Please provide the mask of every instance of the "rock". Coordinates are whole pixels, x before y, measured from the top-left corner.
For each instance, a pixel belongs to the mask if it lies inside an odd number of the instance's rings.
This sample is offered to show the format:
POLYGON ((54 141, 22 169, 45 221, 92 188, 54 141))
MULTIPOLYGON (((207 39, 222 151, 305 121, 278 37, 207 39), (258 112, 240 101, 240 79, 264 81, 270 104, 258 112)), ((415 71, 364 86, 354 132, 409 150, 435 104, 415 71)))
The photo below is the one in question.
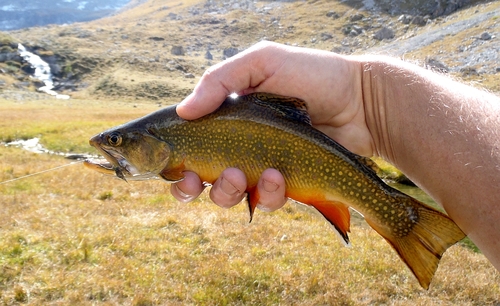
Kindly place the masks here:
POLYGON ((460 71, 462 74, 462 76, 478 76, 479 74, 476 68, 472 67, 464 67, 460 69, 460 71))
POLYGON ((174 68, 174 69, 184 72, 187 70, 181 65, 179 64, 176 64, 174 68))
POLYGON ((489 32, 485 32, 481 34, 480 39, 483 40, 490 40, 492 38, 491 34, 487 33, 489 32))
POLYGON ((336 19, 340 17, 340 16, 337 12, 333 11, 330 11, 326 13, 326 17, 328 17, 336 19))
POLYGON ((195 78, 195 76, 191 73, 185 73, 184 76, 186 78, 195 78))
POLYGON ((395 37, 395 34, 393 29, 387 27, 383 27, 373 35, 373 38, 378 40, 391 39, 395 37))
POLYGON ((328 40, 329 40, 333 38, 333 35, 329 33, 322 33, 320 34, 321 40, 325 41, 328 40))
MULTIPOLYGON (((454 12, 460 8, 470 4, 470 0, 439 0, 435 2, 437 5, 432 14, 433 17, 438 17, 444 15, 448 15, 454 12)), ((429 2, 429 4, 431 3, 433 2, 429 2)))
POLYGON ((174 13, 170 12, 167 16, 170 20, 176 20, 180 19, 178 15, 174 13))
POLYGON ((93 35, 92 34, 90 31, 86 31, 80 30, 76 36, 76 37, 82 39, 89 38, 93 35))
POLYGON ((449 69, 444 63, 433 57, 427 57, 425 61, 426 66, 432 70, 444 73, 448 73, 449 71, 449 69))
POLYGON ((353 29, 353 30, 350 31, 348 35, 352 37, 358 36, 360 34, 358 32, 353 29))
POLYGON ((17 50, 17 45, 13 44, 15 43, 10 43, 6 42, 4 43, 0 41, 0 62, 15 61, 19 62, 23 61, 17 50))
POLYGON ((353 25, 352 28, 352 30, 356 32, 357 34, 361 34, 363 32, 363 28, 362 27, 357 25, 353 25))
POLYGON ((20 82, 12 84, 15 85, 13 86, 19 89, 26 89, 32 84, 29 82, 23 81, 25 82, 20 82))
POLYGON ((184 48, 182 46, 174 45, 176 46, 172 46, 171 53, 171 54, 179 56, 183 56, 185 53, 184 48))
POLYGON ((34 69, 30 64, 26 63, 21 66, 21 70, 27 74, 32 75, 33 75, 35 71, 35 67, 34 69))
POLYGON ((411 20, 411 24, 412 24, 420 26, 425 26, 427 24, 428 18, 427 18, 420 16, 416 16, 411 20))
POLYGON ((0 53, 0 62, 5 62, 12 61, 21 62, 22 60, 22 59, 17 52, 7 52, 5 53, 0 53))
POLYGON ((237 48, 233 47, 230 47, 223 50, 223 56, 224 58, 228 58, 233 56, 240 52, 239 51, 237 48))
POLYGON ((213 57, 209 50, 207 50, 204 57, 205 57, 205 59, 209 60, 213 60, 213 57))
POLYGON ((364 18, 364 15, 360 13, 352 15, 349 18, 350 21, 353 22, 361 20, 364 18))
POLYGON ((404 14, 402 15, 398 18, 398 21, 404 24, 410 24, 411 20, 412 22, 413 16, 405 14, 404 14))
POLYGON ((149 40, 158 41, 162 41, 166 40, 162 37, 153 36, 148 38, 149 40))
POLYGON ((345 25, 347 26, 342 27, 342 30, 343 34, 348 35, 349 35, 352 30, 352 27, 349 25, 345 25))
POLYGON ((497 67, 496 70, 497 74, 498 73, 500 72, 500 67, 497 67))

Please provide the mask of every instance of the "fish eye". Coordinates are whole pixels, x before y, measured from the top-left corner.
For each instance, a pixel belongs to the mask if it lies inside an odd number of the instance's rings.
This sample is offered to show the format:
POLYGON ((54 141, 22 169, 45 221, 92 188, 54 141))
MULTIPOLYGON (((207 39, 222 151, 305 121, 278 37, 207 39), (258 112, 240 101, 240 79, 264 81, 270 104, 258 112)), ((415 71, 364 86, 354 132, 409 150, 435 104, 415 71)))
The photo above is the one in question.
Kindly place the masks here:
POLYGON ((111 133, 107 138, 109 144, 113 146, 119 146, 121 144, 122 140, 122 138, 120 134, 118 133, 111 133))

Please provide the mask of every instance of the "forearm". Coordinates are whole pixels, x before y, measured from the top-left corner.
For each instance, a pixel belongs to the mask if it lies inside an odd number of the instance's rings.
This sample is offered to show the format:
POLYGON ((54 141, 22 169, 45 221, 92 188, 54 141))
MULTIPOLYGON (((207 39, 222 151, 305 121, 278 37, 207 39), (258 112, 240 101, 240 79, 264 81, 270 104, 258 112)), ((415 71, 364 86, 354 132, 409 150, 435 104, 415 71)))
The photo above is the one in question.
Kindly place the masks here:
POLYGON ((368 57, 362 66, 362 80, 367 123, 373 137, 376 153, 391 162, 436 200, 480 248, 496 267, 500 268, 500 195, 498 191, 500 184, 500 99, 495 96, 453 81, 447 78, 418 67, 392 59, 374 60, 368 57))

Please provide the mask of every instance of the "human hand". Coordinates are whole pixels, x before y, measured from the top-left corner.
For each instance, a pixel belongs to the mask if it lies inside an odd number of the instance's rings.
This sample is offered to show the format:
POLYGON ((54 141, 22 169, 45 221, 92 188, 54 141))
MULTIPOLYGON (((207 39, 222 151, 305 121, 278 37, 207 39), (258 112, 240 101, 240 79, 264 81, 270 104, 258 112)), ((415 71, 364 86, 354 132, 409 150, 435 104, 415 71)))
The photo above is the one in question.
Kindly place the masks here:
MULTIPOLYGON (((374 147, 370 132, 366 124, 361 85, 362 66, 358 62, 330 52, 286 46, 268 42, 261 42, 241 53, 208 69, 202 77, 191 95, 177 106, 178 115, 189 120, 198 118, 215 110, 230 93, 247 94, 254 92, 265 92, 300 98, 306 102, 313 126, 326 134, 357 154, 369 156, 373 155, 374 147)), ((242 201, 247 186, 245 175, 240 170, 232 168, 224 171, 211 189, 210 198, 221 207, 230 207, 242 201)), ((260 197, 258 208, 268 211, 273 211, 283 206, 286 201, 284 179, 277 170, 267 169, 262 175, 257 186, 260 197)), ((187 202, 197 197, 203 190, 202 183, 196 174, 188 172, 184 180, 171 186, 172 194, 179 200, 187 202)))

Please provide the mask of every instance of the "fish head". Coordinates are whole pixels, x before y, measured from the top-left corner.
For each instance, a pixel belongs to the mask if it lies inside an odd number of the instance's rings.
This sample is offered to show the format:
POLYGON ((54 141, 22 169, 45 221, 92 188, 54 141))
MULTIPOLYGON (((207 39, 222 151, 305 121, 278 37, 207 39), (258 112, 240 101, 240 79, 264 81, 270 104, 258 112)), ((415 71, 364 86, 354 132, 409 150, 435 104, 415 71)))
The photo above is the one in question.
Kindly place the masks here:
POLYGON ((90 139, 89 144, 97 149, 105 159, 93 160, 86 160, 84 164, 89 168, 93 169, 105 174, 115 175, 120 178, 126 180, 143 180, 153 178, 157 178, 159 173, 167 166, 171 152, 170 145, 154 136, 146 130, 139 129, 135 130, 131 130, 116 128, 101 133, 94 136, 90 139))

